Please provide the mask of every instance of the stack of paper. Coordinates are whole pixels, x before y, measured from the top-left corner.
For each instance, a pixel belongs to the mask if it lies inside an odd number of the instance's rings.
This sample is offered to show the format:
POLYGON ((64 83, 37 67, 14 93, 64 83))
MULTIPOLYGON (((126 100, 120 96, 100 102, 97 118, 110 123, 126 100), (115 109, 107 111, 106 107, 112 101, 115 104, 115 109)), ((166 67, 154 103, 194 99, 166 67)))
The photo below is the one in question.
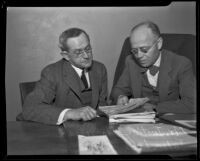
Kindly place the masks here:
POLYGON ((126 125, 120 125, 118 129, 114 131, 117 135, 121 138, 134 150, 138 153, 140 153, 143 151, 150 152, 154 151, 173 150, 182 149, 189 146, 198 144, 197 143, 197 138, 189 135, 187 134, 192 134, 196 133, 196 131, 192 131, 184 128, 172 125, 162 124, 130 124, 126 125))
POLYGON ((146 123, 148 122, 155 123, 155 119, 156 113, 154 112, 143 112, 141 113, 134 113, 118 114, 109 116, 109 122, 116 122, 120 123, 127 122, 142 122, 146 123))
POLYGON ((123 113, 130 111, 145 104, 145 103, 149 101, 149 98, 145 97, 146 98, 139 98, 131 99, 131 100, 128 104, 124 105, 120 105, 106 106, 99 106, 99 110, 103 112, 108 116, 116 114, 123 113))

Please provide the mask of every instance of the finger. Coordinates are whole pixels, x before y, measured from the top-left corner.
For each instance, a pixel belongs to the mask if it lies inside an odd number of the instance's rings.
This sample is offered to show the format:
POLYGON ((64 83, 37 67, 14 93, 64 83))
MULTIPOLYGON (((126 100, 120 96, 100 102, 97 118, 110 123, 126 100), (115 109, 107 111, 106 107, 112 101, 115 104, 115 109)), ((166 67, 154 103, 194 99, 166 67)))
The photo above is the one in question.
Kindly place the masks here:
POLYGON ((86 112, 93 117, 96 117, 96 110, 95 110, 92 108, 88 106, 86 110, 84 111, 86 112))
POLYGON ((89 113, 84 113, 83 120, 86 121, 93 119, 92 118, 89 113))
POLYGON ((134 105, 138 102, 136 100, 132 98, 132 99, 129 100, 129 104, 130 102, 133 106, 134 105))
POLYGON ((82 112, 80 115, 82 120, 84 121, 88 121, 86 120, 88 119, 85 112, 82 112))
POLYGON ((122 105, 128 102, 128 98, 125 96, 121 96, 123 97, 119 97, 117 101, 117 103, 118 105, 122 105))
POLYGON ((84 121, 89 120, 90 120, 95 117, 96 117, 96 111, 90 107, 89 106, 85 108, 84 107, 83 115, 82 116, 84 121))
POLYGON ((123 97, 120 101, 121 105, 124 105, 128 103, 128 99, 125 97, 123 97))
POLYGON ((96 117, 96 112, 97 114, 96 110, 91 107, 89 107, 89 111, 92 112, 96 117))
POLYGON ((92 112, 94 111, 89 110, 87 111, 86 112, 87 117, 89 117, 89 119, 95 118, 96 117, 96 113, 92 112))

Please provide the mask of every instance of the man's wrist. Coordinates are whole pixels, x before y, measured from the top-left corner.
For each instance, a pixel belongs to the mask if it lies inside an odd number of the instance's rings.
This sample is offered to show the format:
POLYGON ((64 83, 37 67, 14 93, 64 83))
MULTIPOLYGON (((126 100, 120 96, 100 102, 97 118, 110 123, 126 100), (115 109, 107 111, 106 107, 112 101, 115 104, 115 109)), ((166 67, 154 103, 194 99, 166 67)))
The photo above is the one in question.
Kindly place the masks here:
POLYGON ((63 121, 66 121, 71 119, 70 115, 71 111, 71 109, 70 109, 66 111, 64 116, 63 121))
POLYGON ((62 124, 65 120, 64 116, 65 118, 65 113, 71 109, 64 109, 60 114, 58 118, 57 125, 58 125, 62 124))

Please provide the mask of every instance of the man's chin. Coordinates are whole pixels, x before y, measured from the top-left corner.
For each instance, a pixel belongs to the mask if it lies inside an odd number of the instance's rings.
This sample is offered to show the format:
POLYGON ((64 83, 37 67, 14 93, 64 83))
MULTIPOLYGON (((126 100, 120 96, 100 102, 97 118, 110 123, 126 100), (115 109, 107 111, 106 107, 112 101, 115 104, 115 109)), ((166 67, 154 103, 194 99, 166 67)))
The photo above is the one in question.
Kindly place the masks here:
POLYGON ((91 67, 92 66, 92 62, 86 64, 84 64, 84 68, 86 68, 86 69, 91 67))
POLYGON ((149 64, 141 63, 140 62, 140 66, 144 68, 148 68, 150 65, 149 64))

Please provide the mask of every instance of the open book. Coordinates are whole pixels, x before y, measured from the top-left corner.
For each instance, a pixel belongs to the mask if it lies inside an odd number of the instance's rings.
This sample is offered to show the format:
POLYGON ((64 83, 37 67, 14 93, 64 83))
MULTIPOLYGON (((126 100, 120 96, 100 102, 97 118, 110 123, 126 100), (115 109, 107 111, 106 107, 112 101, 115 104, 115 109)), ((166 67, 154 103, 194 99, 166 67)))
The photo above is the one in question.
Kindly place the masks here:
POLYGON ((159 151, 170 150, 176 150, 185 148, 190 146, 195 147, 197 144, 197 138, 193 136, 188 135, 191 134, 196 134, 196 131, 190 130, 180 127, 172 125, 165 124, 159 123, 161 124, 132 124, 120 125, 117 130, 113 131, 121 138, 134 150, 138 153, 145 152, 159 151))

